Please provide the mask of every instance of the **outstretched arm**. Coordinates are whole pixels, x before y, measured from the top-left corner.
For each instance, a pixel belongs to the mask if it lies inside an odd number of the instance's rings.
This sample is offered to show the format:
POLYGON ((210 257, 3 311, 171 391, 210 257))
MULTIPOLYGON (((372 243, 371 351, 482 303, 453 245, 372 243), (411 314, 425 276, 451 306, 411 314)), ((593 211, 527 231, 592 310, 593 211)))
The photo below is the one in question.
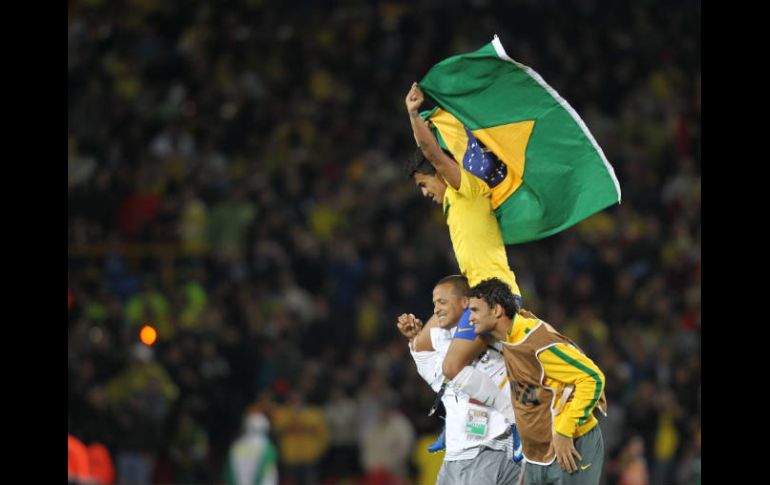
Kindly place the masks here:
POLYGON ((421 89, 414 83, 406 97, 405 101, 414 135, 417 145, 421 150, 426 159, 431 163, 440 175, 456 190, 460 188, 461 177, 459 164, 446 154, 440 147, 435 137, 428 127, 427 121, 423 120, 419 113, 419 109, 424 100, 424 95, 421 89))

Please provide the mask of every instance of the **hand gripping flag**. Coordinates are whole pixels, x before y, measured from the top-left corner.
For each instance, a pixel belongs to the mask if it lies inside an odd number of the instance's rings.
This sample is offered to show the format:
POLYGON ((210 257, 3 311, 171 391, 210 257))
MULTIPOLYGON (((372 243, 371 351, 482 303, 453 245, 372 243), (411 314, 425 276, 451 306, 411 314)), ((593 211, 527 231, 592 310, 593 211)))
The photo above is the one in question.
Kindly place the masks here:
POLYGON ((581 118, 569 104, 532 69, 513 60, 507 54, 496 35, 492 42, 477 51, 448 58, 434 66, 418 85, 438 106, 433 110, 421 114, 433 123, 433 129, 442 147, 448 150, 465 169, 482 179, 489 185, 492 193, 491 202, 506 245, 540 239, 556 233, 621 200, 620 186, 613 169, 581 118))

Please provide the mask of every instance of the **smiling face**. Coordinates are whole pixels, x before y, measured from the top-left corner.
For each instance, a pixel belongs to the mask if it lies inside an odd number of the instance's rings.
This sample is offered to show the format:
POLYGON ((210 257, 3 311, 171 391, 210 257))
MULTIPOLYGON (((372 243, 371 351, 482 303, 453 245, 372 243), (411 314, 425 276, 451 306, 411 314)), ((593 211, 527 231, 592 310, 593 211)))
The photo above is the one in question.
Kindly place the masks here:
POLYGON ((430 198, 436 203, 440 205, 443 204, 445 192, 447 187, 444 181, 438 175, 430 175, 417 172, 413 177, 416 185, 421 191, 423 196, 430 198))
POLYGON ((474 297, 469 298, 470 316, 470 321, 474 328, 474 333, 479 334, 490 332, 494 329, 498 319, 494 308, 491 308, 485 300, 474 297))
POLYGON ((433 291, 434 314, 438 317, 438 323, 440 327, 446 329, 454 327, 458 322, 468 303, 468 298, 459 294, 455 287, 452 283, 444 283, 436 286, 433 291))

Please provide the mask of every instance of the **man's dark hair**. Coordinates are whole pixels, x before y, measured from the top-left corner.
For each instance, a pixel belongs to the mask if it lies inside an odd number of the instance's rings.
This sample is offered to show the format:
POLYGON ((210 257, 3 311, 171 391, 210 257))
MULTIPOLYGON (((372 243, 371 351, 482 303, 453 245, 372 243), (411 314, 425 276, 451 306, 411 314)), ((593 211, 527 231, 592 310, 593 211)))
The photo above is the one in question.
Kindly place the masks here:
POLYGON ((413 178, 416 173, 419 173, 427 175, 435 176, 437 172, 433 165, 425 157, 421 149, 417 148, 409 158, 407 161, 406 169, 409 179, 413 178))
POLYGON ((482 299, 492 308, 497 304, 501 305, 505 313, 509 318, 513 318, 517 311, 518 306, 509 286, 504 282, 497 278, 491 278, 483 281, 470 289, 469 296, 482 299))
POLYGON ((454 290, 458 295, 463 296, 469 296, 470 289, 467 278, 462 275, 451 275, 443 278, 436 283, 434 287, 444 284, 448 283, 452 285, 454 290))

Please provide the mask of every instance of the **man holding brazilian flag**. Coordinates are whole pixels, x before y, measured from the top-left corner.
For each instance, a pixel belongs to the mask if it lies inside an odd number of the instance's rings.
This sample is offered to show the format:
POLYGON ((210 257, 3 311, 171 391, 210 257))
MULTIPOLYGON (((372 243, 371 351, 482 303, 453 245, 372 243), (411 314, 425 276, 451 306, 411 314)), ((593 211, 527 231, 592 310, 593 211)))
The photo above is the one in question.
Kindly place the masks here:
POLYGON ((534 71, 508 57, 499 39, 496 35, 492 42, 474 52, 451 57, 435 65, 417 86, 438 105, 432 111, 419 113, 430 123, 441 148, 448 150, 465 169, 485 181, 491 190, 491 201, 505 244, 516 244, 540 239, 559 232, 621 200, 620 186, 613 169, 581 118, 569 104, 534 71))
MULTIPOLYGON (((409 174, 423 194, 442 205, 458 265, 472 288, 491 278, 498 278, 510 288, 517 313, 522 307, 521 295, 503 245, 534 241, 561 231, 621 200, 620 187, 612 167, 582 120, 570 105, 533 70, 511 60, 496 35, 492 42, 474 52, 449 58, 435 65, 419 84, 414 84, 404 100, 420 155, 409 162, 409 174), (418 112, 426 95, 438 106, 430 111, 418 112)), ((473 331, 462 333, 459 324, 444 359, 442 371, 449 385, 485 403, 471 380, 462 377, 470 363, 486 345, 484 338, 473 331), (454 361, 453 371, 448 373, 446 361, 454 361)), ((572 437, 566 437, 555 452, 561 466, 576 453, 572 437)), ((515 448, 518 435, 515 424, 511 428, 515 448)), ((589 481, 598 483, 600 472, 589 481)), ((538 483, 534 476, 524 483, 538 483)))

